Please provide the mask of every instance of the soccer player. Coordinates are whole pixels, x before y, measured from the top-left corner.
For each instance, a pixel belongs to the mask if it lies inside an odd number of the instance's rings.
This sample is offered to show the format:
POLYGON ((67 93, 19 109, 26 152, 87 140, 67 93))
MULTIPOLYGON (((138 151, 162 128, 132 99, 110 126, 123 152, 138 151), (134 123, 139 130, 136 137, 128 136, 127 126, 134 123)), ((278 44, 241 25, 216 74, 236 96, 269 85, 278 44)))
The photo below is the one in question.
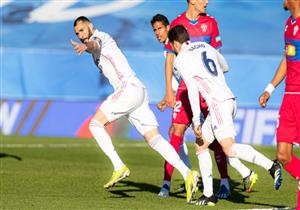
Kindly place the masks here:
MULTIPOLYGON (((174 79, 172 79, 172 74, 179 78, 176 72, 172 67, 174 57, 174 53, 167 39, 165 42, 166 60, 166 65, 165 69, 166 73, 166 95, 162 101, 158 105, 162 110, 167 105, 174 108, 171 129, 172 129, 170 143, 176 148, 183 140, 185 131, 192 122, 192 113, 186 87, 184 81, 180 81, 180 84, 176 93, 176 101, 174 97, 174 91, 172 87, 172 82, 174 85, 174 79)), ((192 41, 205 41, 218 50, 222 45, 222 43, 216 20, 212 17, 206 14, 206 8, 208 4, 208 0, 188 0, 188 7, 187 11, 180 15, 171 23, 170 28, 171 28, 177 25, 183 25, 187 30, 190 35, 192 41)), ((229 177, 227 171, 227 159, 220 145, 216 140, 210 145, 210 149, 214 150, 215 157, 219 171, 221 176, 220 189, 217 195, 218 198, 225 199, 230 196, 230 188, 228 179, 229 177)), ((230 165, 240 172, 243 178, 245 189, 250 193, 257 179, 257 174, 250 170, 237 159, 228 158, 230 165)), ((163 195, 167 195, 170 187, 170 175, 173 171, 169 169, 167 162, 164 180, 160 194, 163 195)), ((202 110, 204 115, 207 116, 207 106, 202 97, 200 100, 202 110)), ((201 154, 196 152, 198 159, 201 154)), ((156 32, 162 34, 164 30, 156 32)), ((198 143, 202 143, 196 140, 196 148, 198 143)), ((164 37, 158 34, 158 38, 164 37)))
POLYGON ((222 146, 223 150, 227 156, 242 159, 246 161, 254 163, 268 170, 274 179, 274 183, 275 189, 279 189, 281 182, 281 165, 276 161, 273 162, 257 151, 249 145, 235 143, 235 130, 233 120, 234 115, 236 111, 236 102, 235 97, 226 83, 223 72, 227 70, 228 66, 223 56, 211 46, 204 42, 199 42, 189 43, 189 35, 186 29, 182 25, 178 25, 170 30, 168 36, 170 43, 174 51, 177 55, 174 61, 174 67, 178 70, 188 89, 188 96, 190 101, 193 114, 193 125, 195 136, 202 140, 202 145, 198 145, 197 151, 201 154, 199 162, 204 187, 203 194, 196 203, 198 205, 215 205, 216 201, 213 194, 213 189, 211 159, 208 150, 209 144, 216 138, 222 146), (201 127, 200 118, 201 111, 199 97, 198 98, 199 91, 205 100, 210 111, 201 127))
POLYGON ((279 85, 285 77, 285 91, 282 103, 279 111, 278 120, 278 125, 276 134, 277 142, 277 159, 283 164, 283 168, 293 177, 298 180, 298 201, 296 210, 300 210, 300 159, 293 154, 293 144, 300 145, 300 0, 284 0, 284 8, 290 11, 291 15, 286 21, 285 32, 285 53, 281 62, 272 80, 259 98, 259 102, 262 107, 266 107, 267 102, 275 88, 279 85))
POLYGON ((159 133, 158 128, 158 124, 154 115, 149 106, 147 91, 141 81, 136 77, 134 72, 129 65, 124 55, 118 47, 115 41, 107 33, 94 29, 93 25, 88 18, 81 16, 74 21, 74 31, 81 43, 71 40, 71 43, 74 47, 75 52, 80 55, 85 52, 91 53, 94 61, 100 72, 107 78, 115 90, 101 105, 94 115, 89 125, 90 130, 98 145, 113 164, 114 170, 112 177, 104 186, 104 188, 109 188, 113 186, 118 182, 130 175, 130 171, 121 159, 113 146, 112 141, 105 129, 105 126, 123 116, 127 117, 130 122, 132 123, 145 139, 150 146, 159 153, 181 173, 185 181, 187 202, 189 203, 192 199, 196 190, 198 177, 200 175, 195 171, 191 171, 182 161, 174 149, 159 133))
MULTIPOLYGON (((151 22, 152 28, 155 35, 158 41, 159 42, 166 45, 169 27, 169 22, 166 16, 160 14, 156 14, 158 15, 153 16, 150 22, 151 22)), ((178 139, 173 133, 173 127, 171 126, 169 133, 170 139, 170 143, 178 153, 180 157, 186 165, 190 168, 191 168, 190 160, 189 159, 188 154, 188 150, 185 142, 182 137, 178 139)), ((169 197, 170 186, 171 182, 171 178, 173 173, 174 167, 171 165, 166 161, 164 165, 164 175, 163 184, 161 189, 158 195, 161 197, 169 197)), ((172 79, 172 87, 175 92, 177 90, 180 79, 181 78, 177 75, 173 74, 172 79)), ((162 106, 158 107, 163 112, 166 107, 167 106, 162 107, 162 106)), ((180 191, 185 189, 180 186, 176 191, 180 191)), ((166 52, 164 49, 164 53, 166 56, 166 52)))

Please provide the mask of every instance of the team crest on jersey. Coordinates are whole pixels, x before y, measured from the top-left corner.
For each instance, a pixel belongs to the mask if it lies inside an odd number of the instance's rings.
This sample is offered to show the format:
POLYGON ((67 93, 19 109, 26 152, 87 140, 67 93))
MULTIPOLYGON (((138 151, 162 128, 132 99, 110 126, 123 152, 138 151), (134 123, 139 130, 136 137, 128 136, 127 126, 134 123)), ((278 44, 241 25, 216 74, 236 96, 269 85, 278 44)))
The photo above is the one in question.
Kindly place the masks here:
POLYGON ((297 36, 296 35, 299 29, 298 25, 296 25, 293 29, 293 36, 297 36))
POLYGON ((202 24, 201 27, 202 31, 205 32, 206 32, 208 27, 207 26, 206 24, 202 24))
POLYGON ((286 47, 286 54, 289 56, 295 56, 296 54, 296 49, 294 45, 288 44, 286 47))

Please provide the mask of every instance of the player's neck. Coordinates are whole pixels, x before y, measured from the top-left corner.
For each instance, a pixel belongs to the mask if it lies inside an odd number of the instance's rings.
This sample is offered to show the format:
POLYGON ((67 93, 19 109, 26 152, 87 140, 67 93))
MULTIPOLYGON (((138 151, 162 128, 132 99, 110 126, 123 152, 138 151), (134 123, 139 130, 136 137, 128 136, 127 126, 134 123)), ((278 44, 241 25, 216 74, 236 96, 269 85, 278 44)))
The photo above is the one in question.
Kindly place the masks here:
POLYGON ((299 17, 300 17, 300 9, 299 9, 297 10, 296 10, 292 12, 291 13, 292 17, 295 19, 299 17))
POLYGON ((195 11, 194 9, 189 7, 187 11, 186 10, 186 15, 187 19, 194 21, 192 20, 198 20, 199 16, 200 16, 199 12, 195 11))

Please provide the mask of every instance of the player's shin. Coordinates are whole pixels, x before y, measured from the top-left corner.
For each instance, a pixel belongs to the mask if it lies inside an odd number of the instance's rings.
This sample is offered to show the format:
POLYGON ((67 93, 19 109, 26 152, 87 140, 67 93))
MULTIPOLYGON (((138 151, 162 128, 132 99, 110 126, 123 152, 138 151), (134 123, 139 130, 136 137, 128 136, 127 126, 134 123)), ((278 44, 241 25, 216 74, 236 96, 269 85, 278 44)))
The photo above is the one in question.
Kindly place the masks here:
POLYGON ((183 162, 178 155, 175 150, 161 135, 157 135, 149 140, 149 144, 152 148, 163 156, 163 158, 176 168, 181 174, 183 177, 185 181, 190 172, 190 170, 183 162))
POLYGON ((92 119, 89 125, 89 128, 91 132, 97 143, 102 150, 111 161, 113 165, 115 171, 121 170, 125 165, 124 164, 117 153, 113 145, 110 137, 104 128, 104 125, 98 121, 94 119, 92 119))
POLYGON ((202 178, 203 188, 203 194, 207 197, 209 197, 213 195, 213 185, 212 166, 212 162, 210 154, 208 150, 209 149, 205 149, 201 151, 197 151, 196 154, 198 158, 200 170, 202 178))

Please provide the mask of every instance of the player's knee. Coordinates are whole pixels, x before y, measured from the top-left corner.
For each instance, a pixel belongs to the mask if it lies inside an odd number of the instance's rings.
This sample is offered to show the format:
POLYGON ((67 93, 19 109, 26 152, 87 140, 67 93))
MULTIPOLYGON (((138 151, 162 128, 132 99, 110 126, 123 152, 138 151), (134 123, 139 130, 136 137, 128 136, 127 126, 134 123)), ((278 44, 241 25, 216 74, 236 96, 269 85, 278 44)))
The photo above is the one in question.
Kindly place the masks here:
POLYGON ((173 128, 173 134, 177 136, 183 136, 185 132, 186 128, 186 125, 184 124, 174 124, 173 126, 174 130, 173 128))
POLYGON ((276 157, 277 159, 281 164, 285 166, 286 165, 289 163, 291 158, 289 154, 278 151, 277 150, 276 157))
POLYGON ((92 118, 89 124, 89 129, 91 133, 92 131, 95 127, 101 127, 101 128, 105 126, 100 122, 97 120, 93 118, 92 118))

